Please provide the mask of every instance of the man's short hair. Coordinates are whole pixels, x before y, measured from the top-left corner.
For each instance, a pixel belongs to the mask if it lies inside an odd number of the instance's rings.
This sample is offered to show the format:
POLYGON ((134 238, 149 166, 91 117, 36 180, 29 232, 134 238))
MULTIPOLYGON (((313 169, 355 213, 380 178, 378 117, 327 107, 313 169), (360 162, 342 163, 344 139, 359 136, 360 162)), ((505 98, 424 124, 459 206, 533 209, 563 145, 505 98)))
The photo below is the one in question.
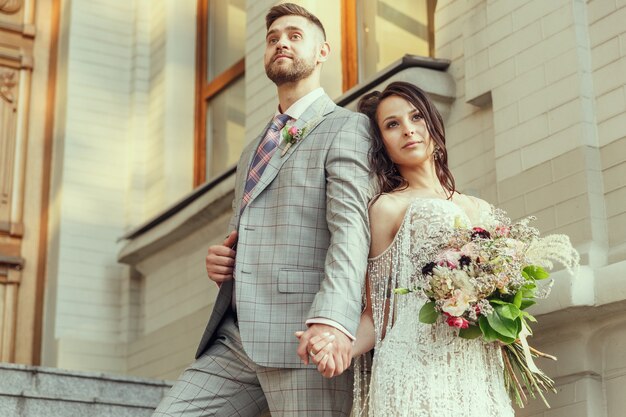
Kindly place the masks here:
POLYGON ((292 3, 282 3, 271 8, 266 16, 266 29, 269 30, 270 26, 279 18, 285 16, 302 16, 319 28, 323 35, 323 39, 326 40, 326 32, 321 22, 318 18, 303 7, 292 3))

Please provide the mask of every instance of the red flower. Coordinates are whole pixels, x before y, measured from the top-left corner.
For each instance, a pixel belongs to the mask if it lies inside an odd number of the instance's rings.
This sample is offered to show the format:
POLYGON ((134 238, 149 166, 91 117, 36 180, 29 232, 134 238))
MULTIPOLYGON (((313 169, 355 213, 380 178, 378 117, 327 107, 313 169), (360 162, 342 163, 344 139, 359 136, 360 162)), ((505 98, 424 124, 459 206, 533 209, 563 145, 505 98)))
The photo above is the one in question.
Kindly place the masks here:
POLYGON ((475 228, 472 228, 471 238, 473 239, 478 238, 486 239, 490 239, 491 237, 490 233, 486 230, 482 228, 478 227, 473 227, 475 228))
POLYGON ((469 327, 469 322, 465 319, 461 317, 458 317, 452 316, 446 313, 444 313, 447 317, 446 322, 449 326, 454 327, 461 329, 465 329, 469 327))

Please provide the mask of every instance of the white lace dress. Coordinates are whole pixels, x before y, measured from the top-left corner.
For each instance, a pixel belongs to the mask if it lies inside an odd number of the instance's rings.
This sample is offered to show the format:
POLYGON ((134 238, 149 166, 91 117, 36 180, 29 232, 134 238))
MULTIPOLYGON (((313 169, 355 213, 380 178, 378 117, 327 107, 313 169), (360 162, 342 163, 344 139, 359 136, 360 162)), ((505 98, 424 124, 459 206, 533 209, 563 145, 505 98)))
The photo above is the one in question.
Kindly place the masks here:
MULTIPOLYGON (((433 325, 420 323, 418 317, 420 308, 427 301, 422 294, 393 295, 393 288, 414 286, 424 279, 420 269, 432 259, 453 227, 456 216, 469 226, 470 220, 462 209, 451 201, 437 199, 419 198, 410 203, 398 232, 391 245, 380 255, 369 260, 368 266, 376 339, 368 402, 368 416, 465 417, 513 417, 514 413, 503 383, 503 367, 500 349, 494 344, 486 344, 479 340, 467 340, 456 337, 457 330, 440 321, 433 325), (389 297, 392 301, 388 313, 393 319, 385 322, 384 306, 389 297)), ((492 219, 491 212, 485 207, 481 212, 480 224, 486 224, 492 219)), ((353 415, 365 415, 364 409, 357 404, 357 412, 353 415)))

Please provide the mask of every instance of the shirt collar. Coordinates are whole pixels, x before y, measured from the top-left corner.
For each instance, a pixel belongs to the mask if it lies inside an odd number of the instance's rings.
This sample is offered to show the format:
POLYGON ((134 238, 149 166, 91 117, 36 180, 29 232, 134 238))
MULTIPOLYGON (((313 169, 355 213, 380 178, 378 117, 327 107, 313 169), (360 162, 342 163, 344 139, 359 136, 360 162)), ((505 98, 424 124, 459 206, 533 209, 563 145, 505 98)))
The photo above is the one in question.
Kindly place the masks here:
MULTIPOLYGON (((290 106, 284 113, 290 116, 290 118, 297 120, 310 106, 314 102, 320 97, 326 93, 322 87, 318 87, 299 99, 290 106)), ((275 115, 280 114, 277 108, 275 115)))

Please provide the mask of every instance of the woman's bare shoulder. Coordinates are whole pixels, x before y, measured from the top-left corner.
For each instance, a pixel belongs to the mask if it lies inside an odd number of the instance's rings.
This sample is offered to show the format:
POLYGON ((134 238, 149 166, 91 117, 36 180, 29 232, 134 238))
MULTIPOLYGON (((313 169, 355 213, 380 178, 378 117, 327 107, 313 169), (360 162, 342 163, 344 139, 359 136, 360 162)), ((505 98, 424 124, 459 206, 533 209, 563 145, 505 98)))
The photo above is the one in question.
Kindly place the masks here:
POLYGON ((385 250, 392 242, 401 224, 407 205, 405 199, 393 193, 389 194, 382 194, 375 199, 369 208, 369 212, 371 236, 371 245, 370 256, 375 256, 385 250))
POLYGON ((485 200, 481 199, 481 198, 469 195, 464 195, 467 199, 473 203, 478 209, 484 210, 488 210, 492 207, 491 203, 490 203, 485 200))
POLYGON ((401 203, 400 198, 396 195, 392 193, 384 193, 386 194, 381 194, 374 199, 369 208, 370 217, 375 216, 375 217, 386 216, 392 215, 400 210, 401 203))

